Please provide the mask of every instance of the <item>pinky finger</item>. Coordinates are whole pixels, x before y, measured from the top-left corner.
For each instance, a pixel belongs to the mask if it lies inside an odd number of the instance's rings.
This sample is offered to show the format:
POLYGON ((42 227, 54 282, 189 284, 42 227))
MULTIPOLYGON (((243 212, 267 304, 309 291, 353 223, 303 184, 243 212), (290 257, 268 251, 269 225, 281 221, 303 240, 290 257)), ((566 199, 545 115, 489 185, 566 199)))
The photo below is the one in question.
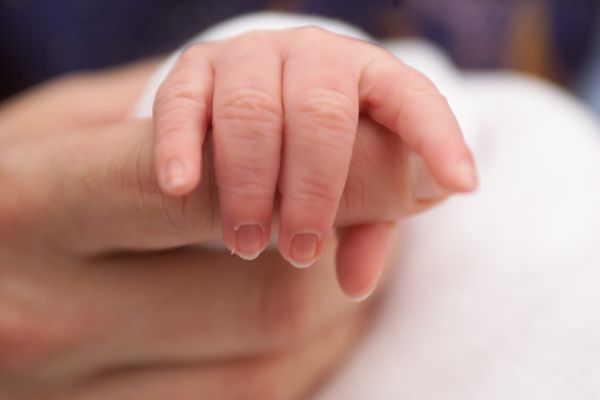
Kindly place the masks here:
POLYGON ((343 292, 348 296, 358 302, 364 300, 370 296, 375 289, 383 270, 388 253, 393 242, 395 222, 382 222, 354 226, 346 228, 342 231, 337 251, 336 263, 338 282, 343 292))
POLYGON ((409 148, 421 156, 439 183, 446 189, 452 192, 469 192, 477 189, 478 181, 474 159, 463 138, 458 122, 445 98, 425 75, 403 63, 384 50, 376 58, 377 62, 370 62, 363 71, 361 79, 361 104, 367 108, 370 116, 378 122, 399 135, 409 148))
POLYGON ((199 183, 201 175, 201 160, 202 148, 208 127, 211 111, 214 76, 212 65, 208 60, 207 45, 194 45, 183 52, 170 74, 161 85, 155 98, 153 114, 154 120, 154 165, 160 187, 164 193, 173 196, 185 196, 196 188, 199 183))

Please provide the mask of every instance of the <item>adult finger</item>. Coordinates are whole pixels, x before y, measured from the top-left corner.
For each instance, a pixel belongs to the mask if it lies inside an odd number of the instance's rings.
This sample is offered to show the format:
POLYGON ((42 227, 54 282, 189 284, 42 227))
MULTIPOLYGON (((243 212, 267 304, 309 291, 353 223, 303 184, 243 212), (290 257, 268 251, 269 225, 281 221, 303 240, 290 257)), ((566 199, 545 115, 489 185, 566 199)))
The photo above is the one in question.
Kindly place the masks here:
MULTIPOLYGON (((395 135, 368 119, 361 119, 360 131, 355 144, 348 179, 338 214, 348 218, 359 217, 368 209, 388 209, 388 200, 395 197, 397 213, 389 213, 389 221, 424 211, 442 202, 450 195, 449 191, 437 183, 426 163, 415 153, 405 148, 403 141, 395 135)), ((373 292, 383 271, 386 259, 395 234, 394 225, 384 218, 366 219, 354 219, 354 224, 338 230, 339 245, 337 250, 336 265, 338 280, 341 288, 344 293, 357 301, 363 300, 373 292)))
POLYGON ((395 223, 387 222, 380 222, 353 226, 346 228, 340 232, 336 258, 336 268, 339 285, 344 293, 356 301, 362 301, 369 297, 375 289, 378 281, 382 275, 386 260, 393 242, 395 223))
POLYGON ((210 120, 213 89, 213 67, 210 60, 211 48, 210 44, 195 44, 184 50, 177 62, 157 92, 153 106, 155 155, 154 161, 161 189, 170 195, 181 196, 189 193, 198 185, 201 174, 201 160, 202 148, 210 120))
MULTIPOLYGON (((205 146, 203 175, 205 184, 188 196, 177 198, 166 197, 156 182, 152 160, 151 121, 139 120, 20 143, 4 149, 0 162, 2 201, 14 205, 1 208, 0 221, 6 222, 7 241, 26 236, 29 245, 78 254, 95 254, 118 250, 149 250, 168 249, 222 238, 215 182, 212 176, 210 146, 205 146)), ((414 188, 410 178, 421 174, 409 174, 407 153, 400 138, 366 118, 360 124, 348 177, 335 223, 338 227, 371 222, 392 220, 427 208, 435 202, 423 202, 413 196, 414 188)))
POLYGON ((24 136, 31 138, 64 133, 66 129, 82 128, 113 123, 127 118, 139 97, 139 94, 147 84, 150 77, 162 60, 151 59, 102 71, 71 73, 30 89, 0 104, 0 140, 3 144, 10 140, 22 140, 24 136))
POLYGON ((127 369, 101 374, 90 379, 71 396, 79 400, 100 400, 128 398, 141 398, 151 400, 161 400, 166 398, 189 399, 296 399, 309 397, 344 358, 364 329, 365 321, 364 312, 343 319, 299 347, 289 351, 242 359, 236 359, 214 364, 200 363, 192 363, 173 365, 159 365, 149 368, 127 369))
POLYGON ((88 255, 121 250, 146 250, 171 248, 193 243, 219 239, 220 233, 215 186, 212 176, 212 158, 206 153, 203 171, 206 184, 189 196, 175 198, 165 195, 157 181, 153 163, 152 122, 148 120, 134 120, 113 125, 70 132, 52 137, 21 141, 3 149, 3 155, 0 159, 0 172, 2 176, 0 192, 5 203, 14 205, 4 208, 0 219, 13 227, 12 239, 25 238, 31 246, 42 247, 49 251, 88 255))
POLYGON ((271 236, 271 221, 280 166, 281 140, 283 124, 283 110, 281 94, 281 79, 282 62, 280 52, 271 44, 272 40, 263 32, 252 32, 224 47, 215 60, 216 70, 213 122, 213 136, 215 167, 224 242, 232 252, 247 260, 255 259, 268 244, 271 236))
MULTIPOLYGON (((354 309, 338 290, 334 268, 322 268, 303 271, 284 267, 284 263, 274 251, 250 268, 241 260, 219 253, 191 249, 153 254, 109 257, 79 265, 55 258, 38 267, 24 265, 22 269, 4 278, 0 289, 0 377, 16 383, 20 376, 32 373, 56 379, 86 375, 91 371, 114 366, 131 366, 193 362, 199 360, 217 360, 283 351, 299 345, 354 309)), ((335 247, 331 243, 323 256, 324 267, 333 263, 335 247)))

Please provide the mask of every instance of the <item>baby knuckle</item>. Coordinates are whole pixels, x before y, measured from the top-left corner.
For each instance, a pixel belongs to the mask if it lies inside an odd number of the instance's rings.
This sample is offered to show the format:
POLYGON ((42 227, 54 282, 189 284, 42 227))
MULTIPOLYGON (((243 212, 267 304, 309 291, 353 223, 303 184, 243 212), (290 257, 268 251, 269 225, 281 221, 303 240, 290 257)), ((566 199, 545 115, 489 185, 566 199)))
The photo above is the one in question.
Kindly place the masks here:
POLYGON ((207 105, 203 98, 204 89, 201 84, 190 82, 186 82, 173 85, 166 85, 162 86, 158 89, 154 104, 153 113, 157 116, 179 110, 183 107, 190 108, 200 113, 205 113, 207 109, 207 105))
MULTIPOLYGON (((365 41, 358 41, 357 44, 363 52, 364 56, 363 72, 376 72, 380 73, 386 70, 385 65, 390 62, 403 67, 408 66, 405 62, 386 47, 380 43, 377 43, 365 41)), ((394 74, 394 72, 387 72, 390 76, 394 74)), ((395 71, 396 74, 399 71, 395 71)))
POLYGON ((446 97, 442 94, 431 80, 422 72, 412 69, 412 83, 406 86, 402 94, 403 99, 404 99, 410 103, 416 103, 420 100, 432 100, 436 101, 447 102, 446 97))
POLYGON ((269 45, 272 41, 273 35, 268 31, 259 29, 255 29, 232 38, 230 41, 232 48, 225 47, 224 51, 230 51, 243 50, 254 49, 269 45))
POLYGON ((411 99, 411 103, 418 103, 421 101, 431 102, 431 101, 439 103, 447 104, 448 103, 447 99, 435 86, 426 84, 421 84, 406 89, 404 96, 407 99, 411 99))
POLYGON ((239 187, 232 190, 222 189, 220 193, 221 198, 226 198, 227 200, 221 203, 221 208, 224 213, 241 213, 248 218, 253 215, 258 218, 266 212, 270 211, 273 207, 273 198, 275 189, 262 186, 244 184, 239 187), (243 208, 239 206, 243 203, 243 208))
POLYGON ((243 165, 238 162, 233 165, 228 165, 228 170, 229 180, 221 182, 220 187, 225 194, 231 194, 235 196, 238 201, 249 201, 264 200, 265 198, 272 197, 274 193, 275 183, 274 179, 268 178, 269 169, 248 165, 243 165))
POLYGON ((313 209, 316 207, 327 210, 336 209, 340 200, 338 195, 332 187, 332 181, 324 178, 318 174, 314 174, 301 178, 296 183, 296 188, 293 192, 285 193, 286 196, 291 197, 295 203, 311 207, 313 209))
POLYGON ((157 99, 161 99, 167 97, 194 98, 198 97, 201 93, 202 85, 195 82, 189 80, 181 81, 173 81, 165 80, 159 87, 157 91, 157 99))
POLYGON ((234 123, 255 124, 275 130, 281 127, 283 118, 282 104, 275 96, 262 89, 256 88, 239 88, 229 92, 222 98, 220 106, 215 111, 215 124, 224 123, 234 123))
POLYGON ((180 53, 179 58, 180 62, 186 63, 195 62, 200 59, 205 59, 206 57, 207 50, 211 43, 205 42, 194 42, 189 45, 180 53))
POLYGON ((265 176, 274 166, 272 157, 280 152, 282 127, 279 122, 261 121, 253 121, 237 119, 229 121, 223 126, 224 120, 216 126, 217 131, 223 128, 220 132, 227 134, 227 139, 228 147, 223 149, 227 157, 227 163, 238 167, 238 172, 243 173, 243 168, 250 168, 247 173, 259 173, 259 176, 265 176), (244 126, 236 126, 242 122, 246 122, 244 126))
POLYGON ((328 36, 332 34, 325 29, 319 26, 315 25, 309 25, 301 27, 294 29, 299 35, 302 40, 314 45, 315 41, 319 42, 323 40, 323 39, 328 36))
POLYGON ((354 102, 346 95, 335 90, 316 88, 308 92, 304 100, 301 104, 298 110, 303 120, 309 123, 318 125, 320 129, 326 129, 330 132, 351 135, 353 134, 352 130, 357 123, 358 119, 358 105, 354 102))
MULTIPOLYGON (((394 126, 399 127, 403 125, 406 119, 422 114, 422 110, 438 109, 449 108, 449 104, 447 98, 432 84, 423 83, 411 86, 404 89, 400 96, 400 102, 401 106, 396 110, 394 117, 394 126)), ((419 142, 414 149, 418 154, 421 150, 421 146, 424 142, 425 137, 421 137, 419 142)))

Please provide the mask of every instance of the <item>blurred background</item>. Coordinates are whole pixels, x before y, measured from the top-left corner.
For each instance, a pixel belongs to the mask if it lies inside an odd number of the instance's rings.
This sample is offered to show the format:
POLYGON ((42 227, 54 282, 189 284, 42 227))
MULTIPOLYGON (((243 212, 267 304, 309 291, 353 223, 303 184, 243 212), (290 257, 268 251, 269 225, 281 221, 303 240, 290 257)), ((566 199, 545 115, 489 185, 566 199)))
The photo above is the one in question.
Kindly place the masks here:
POLYGON ((243 13, 267 9, 314 14, 338 18, 359 26, 376 37, 420 37, 429 39, 444 48, 458 66, 468 69, 490 69, 505 68, 522 71, 544 77, 576 93, 600 114, 600 0, 270 0, 227 1, 223 0, 124 0, 117 1, 75 0, 0 0, 0 46, 2 57, 0 65, 0 100, 51 77, 70 71, 96 69, 120 64, 146 57, 170 52, 191 36, 212 24, 243 13))

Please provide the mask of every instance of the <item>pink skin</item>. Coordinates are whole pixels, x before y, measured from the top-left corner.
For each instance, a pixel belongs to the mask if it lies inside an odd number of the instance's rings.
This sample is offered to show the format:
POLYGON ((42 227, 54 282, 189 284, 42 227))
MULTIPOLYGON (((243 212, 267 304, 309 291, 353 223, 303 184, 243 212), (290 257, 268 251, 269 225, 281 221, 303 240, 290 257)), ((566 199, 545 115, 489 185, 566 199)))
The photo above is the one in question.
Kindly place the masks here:
MULTIPOLYGON (((470 152, 463 140, 458 123, 444 98, 428 78, 406 65, 382 48, 317 28, 309 27, 275 31, 255 31, 219 42, 196 44, 186 50, 158 91, 154 106, 155 164, 159 183, 164 193, 177 197, 189 195, 200 184, 202 148, 208 127, 212 125, 216 175, 225 244, 243 259, 255 259, 269 244, 275 196, 278 191, 281 196, 279 247, 281 255, 298 268, 310 266, 318 259, 332 227, 346 182, 360 115, 366 115, 398 135, 410 149, 421 156, 437 181, 448 193, 469 192, 477 188, 476 169, 470 152)), ((389 244, 392 232, 387 221, 375 221, 371 224, 344 228, 338 252, 338 276, 342 289, 353 298, 364 297, 374 286, 381 272, 383 258, 378 256, 389 244)))

